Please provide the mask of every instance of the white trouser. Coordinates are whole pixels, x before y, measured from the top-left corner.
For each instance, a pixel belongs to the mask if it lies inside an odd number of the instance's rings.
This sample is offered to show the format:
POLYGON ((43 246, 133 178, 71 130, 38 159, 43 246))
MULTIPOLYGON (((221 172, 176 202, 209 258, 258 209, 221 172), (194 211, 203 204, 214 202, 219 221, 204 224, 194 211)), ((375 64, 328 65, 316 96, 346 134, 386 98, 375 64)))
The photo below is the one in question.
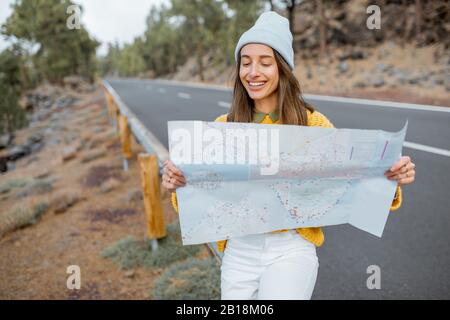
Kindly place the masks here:
POLYGON ((251 235, 230 239, 227 242, 221 266, 221 299, 226 300, 248 300, 253 299, 266 300, 287 299, 285 300, 310 299, 315 285, 319 265, 315 245, 305 239, 293 229, 287 232, 259 234, 260 235, 251 235))

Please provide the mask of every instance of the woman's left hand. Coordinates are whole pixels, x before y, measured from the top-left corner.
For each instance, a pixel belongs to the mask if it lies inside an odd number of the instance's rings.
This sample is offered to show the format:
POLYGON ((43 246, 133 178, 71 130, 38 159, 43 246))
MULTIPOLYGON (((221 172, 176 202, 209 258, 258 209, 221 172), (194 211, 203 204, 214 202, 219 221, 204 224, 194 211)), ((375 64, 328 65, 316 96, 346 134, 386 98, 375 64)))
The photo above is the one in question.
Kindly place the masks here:
POLYGON ((410 156, 402 156, 390 169, 385 172, 385 176, 390 180, 394 180, 397 181, 398 185, 402 185, 411 184, 415 179, 415 164, 411 160, 410 156))

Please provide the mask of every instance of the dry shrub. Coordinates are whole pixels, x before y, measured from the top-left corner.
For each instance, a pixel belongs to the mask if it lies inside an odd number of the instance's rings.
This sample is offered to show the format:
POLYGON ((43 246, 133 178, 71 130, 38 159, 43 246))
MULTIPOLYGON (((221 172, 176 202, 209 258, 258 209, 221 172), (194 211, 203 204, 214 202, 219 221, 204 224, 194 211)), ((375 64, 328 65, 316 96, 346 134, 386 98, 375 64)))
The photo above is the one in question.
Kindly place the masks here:
POLYGON ((101 254, 104 258, 109 258, 117 264, 121 270, 126 270, 138 267, 164 267, 172 263, 186 259, 199 253, 200 245, 188 246, 182 246, 178 220, 171 224, 167 227, 168 236, 158 241, 159 247, 157 251, 151 251, 151 240, 138 240, 131 236, 125 238, 120 240, 111 246, 102 251, 101 254))
POLYGON ((49 206, 47 202, 42 200, 40 201, 30 201, 27 203, 19 203, 8 211, 0 216, 0 238, 6 234, 13 231, 18 229, 23 228, 36 224, 40 219, 48 210, 49 206))
POLYGON ((217 262, 214 258, 210 258, 202 260, 191 258, 184 262, 173 265, 156 280, 154 289, 152 293, 154 299, 159 300, 216 300, 220 299, 220 268, 217 262))

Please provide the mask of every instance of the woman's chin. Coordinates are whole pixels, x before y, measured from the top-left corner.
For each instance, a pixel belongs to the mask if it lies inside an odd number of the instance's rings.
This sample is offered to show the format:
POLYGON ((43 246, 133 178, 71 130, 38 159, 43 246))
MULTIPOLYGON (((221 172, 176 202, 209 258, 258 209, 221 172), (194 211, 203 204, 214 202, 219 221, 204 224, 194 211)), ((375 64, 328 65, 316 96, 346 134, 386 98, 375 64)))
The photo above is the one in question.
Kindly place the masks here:
POLYGON ((250 91, 249 94, 250 98, 252 98, 254 100, 259 100, 265 98, 266 96, 265 92, 254 92, 250 91))

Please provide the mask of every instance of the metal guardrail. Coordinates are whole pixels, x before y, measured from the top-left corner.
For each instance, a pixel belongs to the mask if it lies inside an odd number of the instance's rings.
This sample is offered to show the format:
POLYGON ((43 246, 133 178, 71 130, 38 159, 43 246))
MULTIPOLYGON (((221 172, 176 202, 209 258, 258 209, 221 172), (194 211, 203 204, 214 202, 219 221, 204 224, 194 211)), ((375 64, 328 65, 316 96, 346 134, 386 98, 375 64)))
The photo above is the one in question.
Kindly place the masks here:
POLYGON ((127 105, 122 101, 120 97, 117 93, 106 80, 103 80, 103 86, 112 97, 115 103, 121 114, 127 116, 129 125, 132 132, 135 137, 148 153, 153 154, 157 156, 159 160, 160 168, 162 168, 162 165, 165 160, 169 159, 169 152, 160 142, 140 121, 127 105))
MULTIPOLYGON (((131 131, 134 136, 142 146, 143 146, 147 153, 156 155, 158 159, 159 169, 159 174, 162 175, 163 164, 165 160, 169 159, 169 152, 161 142, 150 132, 130 109, 122 100, 118 94, 106 79, 101 81, 106 91, 112 98, 113 101, 120 113, 128 118, 128 124, 131 131)), ((216 243, 207 243, 206 245, 210 251, 215 257, 220 265, 222 258, 222 254, 218 251, 216 243)))

